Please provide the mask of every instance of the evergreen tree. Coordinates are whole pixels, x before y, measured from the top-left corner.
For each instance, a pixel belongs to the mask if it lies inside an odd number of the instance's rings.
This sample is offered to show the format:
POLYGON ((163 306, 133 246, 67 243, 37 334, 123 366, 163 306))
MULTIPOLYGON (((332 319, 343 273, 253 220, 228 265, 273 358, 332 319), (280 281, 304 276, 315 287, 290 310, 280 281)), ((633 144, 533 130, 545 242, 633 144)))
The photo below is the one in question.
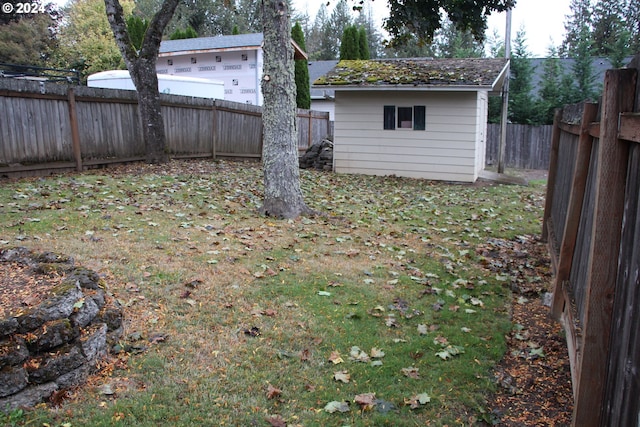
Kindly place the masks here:
MULTIPOLYGON (((296 100, 297 108, 309 109, 311 104, 308 63, 306 59, 302 59, 300 60, 295 60, 295 66, 296 100)), ((306 51, 305 40, 302 28, 298 22, 292 27, 292 38, 300 47, 304 51, 306 51)))
POLYGON ((343 36, 346 28, 352 24, 351 10, 346 0, 339 0, 336 4, 332 12, 330 19, 330 39, 332 43, 332 47, 335 55, 330 59, 340 57, 341 47, 341 39, 343 36))
POLYGON ((611 59, 615 68, 621 67, 625 57, 631 55, 631 31, 628 29, 633 27, 632 23, 626 23, 626 11, 629 1, 627 0, 598 0, 594 7, 593 16, 593 28, 592 32, 593 46, 593 55, 606 57, 611 59))
POLYGON ((6 13, 0 14, 0 54, 0 62, 23 65, 42 66, 47 66, 56 53, 57 42, 55 34, 62 20, 62 15, 55 5, 51 4, 44 6, 44 13, 40 12, 28 14, 6 13))
POLYGON ((470 58, 474 57, 478 58, 483 56, 484 52, 483 44, 477 41, 469 30, 461 30, 456 27, 451 20, 447 19, 443 22, 443 27, 436 33, 435 42, 435 48, 438 57, 447 58, 470 58))
POLYGON ((382 53, 383 37, 374 21, 372 8, 370 2, 365 2, 356 17, 354 23, 359 27, 363 27, 366 35, 367 48, 364 54, 368 53, 368 57, 365 59, 378 58, 382 53))
POLYGON ((571 14, 565 17, 565 37, 560 48, 560 55, 563 57, 572 57, 574 52, 578 49, 578 44, 583 38, 585 29, 589 30, 592 26, 592 14, 590 4, 590 0, 571 0, 570 8, 571 14))
POLYGON ((371 58, 370 57, 369 47, 366 29, 362 26, 360 26, 357 32, 357 36, 359 51, 359 59, 367 60, 371 58))
POLYGON ((149 21, 136 15, 130 15, 126 20, 126 24, 129 35, 131 42, 136 50, 140 50, 145 33, 149 25, 149 21))
POLYGON ((536 118, 536 113, 531 92, 532 88, 532 80, 534 69, 531 63, 530 56, 526 46, 526 34, 522 27, 517 33, 514 43, 514 51, 511 60, 511 73, 509 91, 509 120, 514 123, 527 124, 533 123, 536 118))
POLYGON ((194 28, 190 26, 188 26, 185 30, 177 29, 169 36, 170 40, 187 39, 192 38, 196 38, 199 36, 198 35, 194 28))
POLYGON ((630 33, 629 46, 632 53, 639 52, 640 50, 640 1, 636 0, 630 0, 625 10, 625 24, 626 28, 630 33))
POLYGON ((583 27, 578 39, 577 44, 573 53, 572 57, 574 61, 572 68, 574 81, 575 83, 572 102, 581 102, 587 100, 594 100, 599 96, 599 91, 596 87, 596 77, 593 68, 593 60, 591 34, 587 27, 583 27))
POLYGON ((336 59, 338 50, 332 33, 331 24, 326 5, 322 3, 315 18, 310 34, 307 40, 308 51, 310 59, 317 60, 327 60, 336 59))
POLYGON ((355 26, 351 25, 347 25, 344 30, 340 47, 340 60, 349 60, 360 59, 359 44, 358 35, 358 31, 355 26))
POLYGON ((548 50, 547 58, 544 61, 542 66, 543 70, 541 84, 538 96, 538 118, 537 122, 541 124, 552 124, 554 116, 555 109, 564 106, 564 101, 563 88, 562 84, 563 74, 560 66, 557 49, 551 45, 548 50))

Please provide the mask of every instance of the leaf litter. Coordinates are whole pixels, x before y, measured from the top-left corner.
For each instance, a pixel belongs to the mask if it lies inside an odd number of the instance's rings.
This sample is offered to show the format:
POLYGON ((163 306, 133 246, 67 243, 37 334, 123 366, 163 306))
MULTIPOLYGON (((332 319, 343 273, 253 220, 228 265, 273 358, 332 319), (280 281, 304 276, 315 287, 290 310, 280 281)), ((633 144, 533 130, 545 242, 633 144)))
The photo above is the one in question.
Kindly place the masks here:
MULTIPOLYGON (((434 362, 420 354, 447 353, 448 364, 468 356, 455 346, 434 347, 428 341, 440 327, 442 316, 466 316, 455 330, 487 344, 486 336, 469 316, 483 320, 489 312, 497 312, 495 285, 477 284, 490 281, 520 294, 519 307, 535 302, 548 277, 530 273, 548 270, 548 259, 531 249, 538 244, 530 234, 538 231, 543 191, 507 187, 450 185, 389 177, 345 177, 305 171, 302 176, 309 207, 327 212, 327 216, 280 222, 258 217, 255 212, 261 201, 260 168, 247 163, 173 162, 163 166, 131 164, 99 172, 11 182, 0 193, 0 212, 8 219, 0 230, 1 245, 22 244, 73 254, 85 266, 94 267, 128 308, 129 325, 143 336, 173 338, 152 351, 175 352, 186 368, 144 378, 148 388, 169 378, 175 383, 198 384, 197 377, 211 377, 235 396, 231 369, 272 353, 281 365, 234 381, 251 390, 251 378, 265 377, 273 383, 291 369, 290 363, 305 363, 320 374, 305 381, 286 382, 277 388, 314 394, 323 389, 322 377, 334 381, 332 372, 325 372, 312 354, 328 354, 334 340, 321 329, 334 327, 325 315, 308 317, 308 302, 291 292, 281 297, 267 290, 275 284, 305 287, 311 295, 331 286, 330 298, 316 298, 318 310, 337 310, 356 298, 342 298, 362 286, 364 291, 358 301, 369 316, 340 316, 341 321, 367 323, 368 318, 386 328, 393 355, 387 348, 385 360, 397 358, 400 349, 417 370, 434 362), (328 280, 309 272, 334 272, 328 280), (279 358, 277 347, 297 357, 279 358), (310 289, 292 278, 309 279, 310 289), (496 204, 495 197, 515 201, 496 204), (415 339, 422 339, 422 347, 415 348, 415 339), (436 261, 427 266, 422 258, 436 261), (488 272, 478 278, 478 269, 488 272)), ((436 393, 428 404, 420 390, 365 401, 352 380, 352 396, 339 396, 326 412, 347 413, 349 402, 395 414, 397 408, 442 407, 458 397, 436 393)), ((524 341, 515 358, 535 364, 555 363, 554 346, 534 337, 524 341)), ((264 419, 273 426, 299 419, 305 412, 296 402, 285 414, 271 404, 283 398, 266 399, 261 409, 274 415, 264 419)), ((216 400, 222 418, 241 420, 249 411, 240 405, 224 406, 216 400)), ((371 361, 381 341, 366 345, 348 364, 371 361)), ((329 366, 345 362, 337 350, 329 359, 329 366)), ((108 371, 123 376, 127 360, 108 371)), ((465 411, 443 414, 455 422, 465 411)), ((371 373, 360 381, 380 375, 371 373)), ((468 354, 476 344, 464 349, 468 354)))

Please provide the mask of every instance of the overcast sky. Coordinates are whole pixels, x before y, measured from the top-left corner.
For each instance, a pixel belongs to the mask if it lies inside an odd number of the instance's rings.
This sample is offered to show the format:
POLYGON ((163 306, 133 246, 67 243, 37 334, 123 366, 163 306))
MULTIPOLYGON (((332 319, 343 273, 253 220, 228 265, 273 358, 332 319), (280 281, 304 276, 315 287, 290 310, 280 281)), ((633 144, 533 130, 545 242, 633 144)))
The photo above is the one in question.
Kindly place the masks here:
MULTIPOLYGON (((565 17, 570 11, 570 0, 517 0, 516 6, 512 12, 512 40, 515 39, 516 32, 523 26, 525 30, 528 50, 532 57, 546 57, 548 48, 551 44, 558 46, 564 38, 564 27, 565 17)), ((493 34, 494 29, 504 38, 506 23, 506 13, 493 14, 489 19, 487 36, 493 34)), ((318 0, 293 0, 294 7, 299 11, 308 13, 313 19, 322 1, 318 0)), ((388 15, 387 0, 367 0, 373 5, 374 17, 380 25, 382 21, 388 15)), ((329 11, 333 8, 337 0, 330 0, 329 11)))

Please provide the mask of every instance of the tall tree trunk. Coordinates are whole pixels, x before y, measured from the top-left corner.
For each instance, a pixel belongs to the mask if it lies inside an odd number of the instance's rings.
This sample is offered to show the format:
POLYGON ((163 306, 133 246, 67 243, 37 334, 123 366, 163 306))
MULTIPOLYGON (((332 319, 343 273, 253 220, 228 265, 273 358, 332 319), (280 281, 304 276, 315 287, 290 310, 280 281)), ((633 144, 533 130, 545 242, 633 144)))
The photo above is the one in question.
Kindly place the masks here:
POLYGON ((161 111, 160 97, 155 62, 151 63, 138 59, 133 67, 136 72, 130 72, 137 88, 138 108, 142 125, 142 132, 145 143, 146 162, 156 164, 165 163, 168 159, 166 147, 166 139, 164 123, 161 111))
POLYGON ((287 0, 262 0, 264 44, 264 70, 261 84, 264 98, 263 109, 263 139, 264 201, 261 210, 263 214, 280 218, 294 218, 313 212, 305 205, 300 185, 296 121, 296 91, 294 75, 293 48, 291 42, 291 27, 287 0))
POLYGON ((123 10, 118 0, 104 0, 106 8, 107 17, 115 37, 116 42, 122 54, 137 91, 138 104, 144 138, 146 159, 150 163, 165 163, 168 159, 166 148, 166 139, 163 119, 161 113, 161 109, 156 68, 156 62, 164 29, 171 19, 178 4, 179 0, 164 0, 159 11, 155 14, 146 31, 139 51, 135 50, 128 33, 123 10))

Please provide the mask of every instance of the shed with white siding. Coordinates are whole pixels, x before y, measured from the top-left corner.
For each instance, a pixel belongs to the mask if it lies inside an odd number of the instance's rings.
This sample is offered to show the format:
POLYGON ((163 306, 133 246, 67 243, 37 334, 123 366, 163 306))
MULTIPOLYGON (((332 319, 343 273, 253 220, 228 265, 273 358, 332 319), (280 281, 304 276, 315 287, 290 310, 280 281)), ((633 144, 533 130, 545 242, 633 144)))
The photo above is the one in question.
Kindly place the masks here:
POLYGON ((342 61, 331 71, 314 82, 314 88, 332 88, 335 92, 334 171, 342 173, 357 173, 373 175, 391 175, 447 181, 475 182, 484 167, 489 93, 499 91, 507 75, 508 59, 386 59, 382 60, 342 61))

